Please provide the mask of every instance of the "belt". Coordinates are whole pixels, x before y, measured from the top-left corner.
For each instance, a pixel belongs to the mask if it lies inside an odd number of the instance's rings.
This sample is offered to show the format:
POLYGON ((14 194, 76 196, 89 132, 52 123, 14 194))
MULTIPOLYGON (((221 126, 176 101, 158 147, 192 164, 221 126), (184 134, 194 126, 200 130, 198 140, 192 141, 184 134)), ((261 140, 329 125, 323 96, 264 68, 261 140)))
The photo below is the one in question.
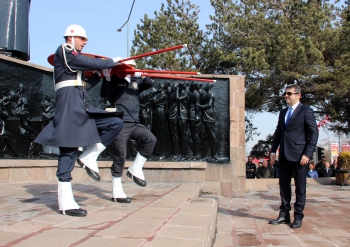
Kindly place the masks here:
POLYGON ((78 71, 77 79, 75 80, 68 80, 62 81, 58 83, 57 82, 54 86, 55 88, 55 92, 56 91, 61 88, 71 86, 81 86, 85 87, 86 86, 86 82, 81 80, 81 71, 78 71))
POLYGON ((105 111, 112 112, 116 112, 116 108, 106 108, 105 111))
POLYGON ((71 86, 81 86, 85 87, 86 84, 85 81, 81 81, 80 79, 80 83, 78 80, 65 80, 67 81, 62 81, 56 84, 55 85, 55 91, 56 91, 61 88, 71 86))

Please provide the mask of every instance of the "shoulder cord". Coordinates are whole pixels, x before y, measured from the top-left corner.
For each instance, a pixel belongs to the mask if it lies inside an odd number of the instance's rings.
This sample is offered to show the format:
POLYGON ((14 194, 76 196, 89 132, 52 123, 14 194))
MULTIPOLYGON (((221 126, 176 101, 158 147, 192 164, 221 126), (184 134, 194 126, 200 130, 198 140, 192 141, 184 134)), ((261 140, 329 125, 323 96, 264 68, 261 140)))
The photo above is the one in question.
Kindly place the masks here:
MULTIPOLYGON (((62 48, 63 58, 66 66, 70 71, 74 73, 77 72, 77 78, 76 78, 78 82, 81 82, 81 77, 82 71, 78 71, 71 69, 67 62, 66 58, 65 49, 69 50, 70 51, 74 50, 75 52, 74 45, 74 38, 73 41, 73 45, 66 43, 62 44, 62 48)), ((53 73, 53 77, 54 85, 55 87, 55 78, 53 73)))
POLYGON ((64 43, 63 45, 62 43, 62 48, 63 56, 65 64, 70 71, 73 72, 78 72, 76 71, 71 69, 68 64, 66 58, 65 49, 70 50, 68 51, 76 50, 73 47, 74 47, 74 43, 73 46, 72 48, 71 44, 64 43))

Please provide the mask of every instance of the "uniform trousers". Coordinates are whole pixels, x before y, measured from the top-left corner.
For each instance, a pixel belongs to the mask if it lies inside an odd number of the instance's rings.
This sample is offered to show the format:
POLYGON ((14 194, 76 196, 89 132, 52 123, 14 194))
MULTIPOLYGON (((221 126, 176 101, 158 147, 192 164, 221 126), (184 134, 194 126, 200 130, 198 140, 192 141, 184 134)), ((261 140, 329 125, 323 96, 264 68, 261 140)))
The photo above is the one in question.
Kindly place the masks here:
POLYGON ((302 220, 304 216, 303 211, 305 206, 306 200, 306 189, 307 179, 308 165, 300 166, 300 161, 296 162, 287 161, 282 154, 280 161, 279 170, 279 181, 281 202, 280 211, 280 216, 283 217, 289 216, 289 212, 291 211, 291 204, 290 204, 292 196, 291 181, 292 174, 294 177, 295 185, 295 189, 296 199, 294 205, 294 219, 302 220))
MULTIPOLYGON (((120 132, 123 126, 123 122, 119 117, 113 116, 108 116, 100 114, 89 114, 89 116, 95 120, 96 126, 99 133, 102 144, 106 147, 113 142, 113 141, 120 132)), ((78 157, 78 147, 59 147, 60 153, 58 159, 58 168, 56 174, 60 182, 70 182, 72 179, 71 172, 74 168, 75 163, 78 157)), ((86 134, 89 135, 88 131, 86 134)), ((78 136, 75 138, 79 138, 78 136)))
POLYGON ((139 153, 144 157, 148 159, 152 153, 157 140, 155 136, 143 125, 138 123, 132 123, 124 122, 123 128, 120 133, 114 141, 113 163, 111 169, 112 176, 117 177, 121 177, 123 172, 127 153, 127 143, 130 138, 136 141, 138 145, 139 149, 139 153))

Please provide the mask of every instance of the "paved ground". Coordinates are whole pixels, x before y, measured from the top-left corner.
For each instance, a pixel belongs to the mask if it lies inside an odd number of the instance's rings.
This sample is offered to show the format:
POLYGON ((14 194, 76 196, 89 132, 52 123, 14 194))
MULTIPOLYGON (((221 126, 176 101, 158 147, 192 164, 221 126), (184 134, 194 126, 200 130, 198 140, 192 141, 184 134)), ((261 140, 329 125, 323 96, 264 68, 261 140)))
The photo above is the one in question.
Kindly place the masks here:
POLYGON ((212 246, 216 247, 233 246, 350 246, 350 221, 349 216, 350 188, 330 185, 309 185, 304 219, 302 228, 293 230, 286 225, 274 226, 266 224, 269 220, 277 217, 279 204, 278 186, 270 186, 267 192, 252 191, 243 198, 226 198, 213 195, 204 195, 198 197, 203 184, 191 183, 149 183, 146 188, 139 187, 132 183, 124 183, 124 191, 134 200, 129 205, 110 202, 110 182, 73 183, 75 197, 80 206, 88 211, 87 217, 79 218, 66 216, 58 214, 57 197, 57 185, 52 183, 21 183, 1 184, 0 197, 0 246, 61 246, 108 246, 181 247, 212 246))
POLYGON ((52 247, 57 246, 63 247, 68 246, 131 246, 149 246, 153 247, 174 246, 210 246, 214 237, 218 205, 216 200, 212 198, 198 198, 202 184, 197 183, 150 183, 144 188, 138 186, 131 182, 124 184, 124 191, 133 199, 131 204, 120 204, 110 200, 111 183, 105 182, 92 182, 90 183, 72 183, 75 197, 80 206, 88 211, 88 216, 79 218, 59 214, 57 202, 57 184, 47 183, 19 183, 1 184, 0 197, 0 246, 48 246, 52 247))
MULTIPOLYGON (((231 246, 314 246, 318 247, 333 246, 350 246, 350 187, 344 187, 339 190, 339 186, 327 185, 309 185, 307 188, 307 203, 304 211, 305 215, 302 227, 294 230, 286 225, 270 225, 266 223, 270 220, 278 217, 280 201, 278 186, 268 186, 268 192, 253 191, 247 194, 244 199, 236 198, 230 200, 226 198, 220 198, 217 226, 217 232, 214 247, 231 246)), ((294 195, 291 202, 295 201, 294 195)), ((292 188, 294 194, 294 185, 292 188)))

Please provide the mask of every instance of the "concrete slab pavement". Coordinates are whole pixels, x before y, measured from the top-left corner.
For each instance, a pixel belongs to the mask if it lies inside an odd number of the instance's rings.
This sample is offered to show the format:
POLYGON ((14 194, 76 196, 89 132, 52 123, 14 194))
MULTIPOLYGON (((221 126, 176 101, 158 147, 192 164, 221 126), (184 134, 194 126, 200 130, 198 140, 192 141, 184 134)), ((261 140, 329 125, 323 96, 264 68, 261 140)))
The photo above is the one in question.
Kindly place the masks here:
MULTIPOLYGON (((317 247, 330 246, 350 246, 350 187, 344 187, 340 190, 339 186, 331 185, 308 185, 307 190, 307 200, 306 207, 304 211, 305 215, 302 227, 298 229, 292 229, 287 225, 271 225, 267 224, 269 220, 278 218, 280 204, 279 189, 278 185, 269 185, 266 191, 252 191, 246 194, 244 198, 220 198, 217 223, 217 233, 213 247, 248 246, 313 246, 317 247)), ((295 200, 295 196, 292 196, 292 204, 295 200)), ((293 195, 296 187, 292 186, 293 195)))
POLYGON ((111 201, 111 182, 93 182, 91 183, 72 183, 75 198, 80 206, 88 211, 88 215, 82 218, 63 215, 59 214, 57 199, 57 184, 49 183, 21 183, 1 184, 0 197, 0 246, 80 246, 150 246, 154 247, 163 246, 211 246, 214 238, 218 206, 216 200, 212 198, 199 198, 202 183, 148 183, 147 187, 143 188, 131 183, 124 183, 124 190, 133 202, 129 204, 122 204, 111 201))
POLYGON ((266 222, 277 217, 279 209, 279 189, 277 185, 268 185, 268 191, 251 191, 242 198, 228 198, 201 192, 208 192, 214 184, 192 183, 148 183, 144 189, 131 182, 124 183, 124 191, 134 200, 129 204, 121 204, 110 201, 111 184, 107 182, 99 182, 73 183, 74 195, 80 206, 88 211, 88 216, 81 218, 59 215, 57 203, 57 184, 50 182, 44 183, 2 183, 0 193, 0 246, 47 246, 52 247, 61 246, 106 246, 181 247, 212 246, 216 247, 245 246, 350 246, 350 222, 349 218, 350 187, 346 186, 341 189, 334 185, 309 185, 307 189, 307 203, 302 228, 293 230, 287 225, 272 226, 266 222))

